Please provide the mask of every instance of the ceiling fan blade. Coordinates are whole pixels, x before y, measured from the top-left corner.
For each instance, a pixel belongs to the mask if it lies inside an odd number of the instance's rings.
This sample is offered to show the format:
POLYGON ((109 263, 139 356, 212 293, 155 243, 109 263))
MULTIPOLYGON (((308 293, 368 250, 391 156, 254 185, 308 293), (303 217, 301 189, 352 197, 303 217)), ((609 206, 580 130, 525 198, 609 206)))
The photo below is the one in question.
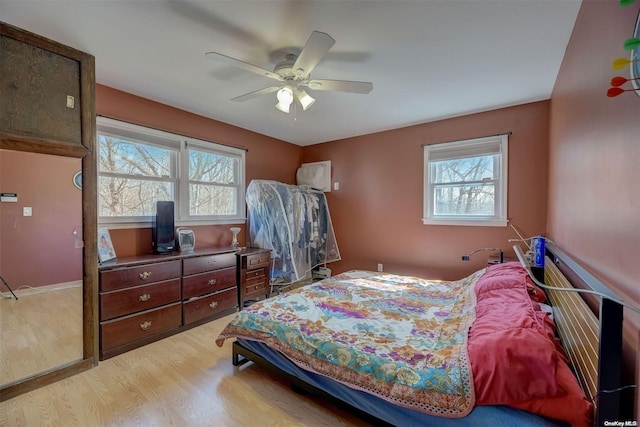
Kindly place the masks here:
POLYGON ((284 80, 281 76, 273 72, 268 70, 222 54, 215 52, 207 52, 205 55, 209 58, 213 59, 220 62, 235 66, 260 75, 280 81, 284 80))
POLYGON ((272 93, 280 89, 282 86, 272 86, 268 87, 247 93, 245 94, 231 99, 231 101, 240 102, 246 101, 257 97, 265 94, 272 93))
POLYGON ((337 80, 324 80, 326 79, 318 80, 311 80, 304 85, 313 90, 328 91, 334 91, 367 94, 373 89, 373 83, 369 82, 337 80))
POLYGON ((334 45, 335 41, 332 37, 325 33, 316 31, 313 31, 310 36, 292 68, 292 70, 296 76, 303 77, 308 76, 311 72, 328 52, 330 48, 334 45))

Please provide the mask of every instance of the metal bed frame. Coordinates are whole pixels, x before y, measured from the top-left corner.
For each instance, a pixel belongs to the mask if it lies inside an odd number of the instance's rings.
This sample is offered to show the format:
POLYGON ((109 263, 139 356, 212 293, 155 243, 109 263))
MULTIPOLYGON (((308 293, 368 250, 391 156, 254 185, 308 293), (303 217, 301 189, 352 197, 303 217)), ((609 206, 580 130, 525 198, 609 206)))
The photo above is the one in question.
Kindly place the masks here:
MULTIPOLYGON (((540 283, 524 259, 520 259, 534 281, 542 286, 556 289, 544 289, 553 308, 559 337, 570 361, 570 365, 586 395, 595 405, 595 424, 600 427, 607 421, 621 420, 624 415, 620 391, 621 385, 623 305, 619 297, 602 283, 557 247, 549 243, 546 248, 547 260, 544 271, 544 283, 540 283), (586 289, 602 298, 597 317, 583 298, 580 289, 586 289), (572 283, 564 276, 567 271, 571 278, 572 283), (567 288, 568 293, 557 288, 567 288)), ((384 422, 281 370, 256 353, 244 347, 236 341, 233 345, 233 365, 238 366, 251 361, 287 379, 296 390, 301 390, 329 400, 354 412, 364 420, 376 425, 389 425, 384 422)))

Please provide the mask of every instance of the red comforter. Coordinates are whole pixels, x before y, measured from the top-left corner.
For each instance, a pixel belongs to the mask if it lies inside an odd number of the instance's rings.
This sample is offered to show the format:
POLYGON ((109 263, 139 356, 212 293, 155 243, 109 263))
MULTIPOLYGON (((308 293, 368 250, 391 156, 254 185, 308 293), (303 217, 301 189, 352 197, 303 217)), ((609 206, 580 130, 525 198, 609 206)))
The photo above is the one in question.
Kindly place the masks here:
POLYGON ((476 318, 469 332, 468 350, 473 373, 477 405, 506 405, 552 418, 566 421, 576 426, 592 426, 593 405, 586 398, 566 361, 566 357, 555 335, 553 322, 548 313, 541 310, 538 302, 544 302, 544 295, 531 281, 520 263, 510 262, 489 267, 476 284, 476 318))

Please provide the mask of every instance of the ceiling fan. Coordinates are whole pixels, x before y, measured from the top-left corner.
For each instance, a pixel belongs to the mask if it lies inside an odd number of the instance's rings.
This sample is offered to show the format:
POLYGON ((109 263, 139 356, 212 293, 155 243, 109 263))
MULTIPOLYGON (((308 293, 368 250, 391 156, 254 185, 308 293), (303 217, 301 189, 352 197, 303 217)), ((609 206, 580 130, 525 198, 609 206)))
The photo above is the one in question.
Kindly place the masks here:
POLYGON ((305 112, 316 100, 306 92, 305 88, 322 91, 335 91, 365 94, 369 93, 373 88, 373 84, 368 82, 337 80, 311 79, 310 74, 334 44, 335 40, 327 34, 319 31, 313 31, 299 55, 291 54, 286 55, 285 59, 276 65, 273 72, 217 52, 209 52, 205 55, 212 59, 229 64, 272 79, 279 83, 231 99, 232 101, 241 102, 249 100, 264 94, 276 92, 278 101, 276 108, 285 113, 290 113, 290 106, 295 100, 300 104, 305 112))

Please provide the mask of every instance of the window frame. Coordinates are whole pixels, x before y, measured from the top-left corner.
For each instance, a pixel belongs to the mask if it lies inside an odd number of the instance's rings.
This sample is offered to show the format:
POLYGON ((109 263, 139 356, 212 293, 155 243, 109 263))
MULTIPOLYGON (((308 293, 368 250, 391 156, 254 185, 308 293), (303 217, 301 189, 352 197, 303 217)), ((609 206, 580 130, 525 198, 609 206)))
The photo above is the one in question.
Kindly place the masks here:
MULTIPOLYGON (((100 134, 121 138, 125 140, 167 149, 173 152, 174 159, 172 167, 175 168, 175 177, 165 181, 172 181, 174 186, 175 220, 175 226, 216 225, 246 223, 245 182, 246 150, 147 127, 98 116, 97 121, 96 147, 97 145, 96 168, 99 183, 101 176, 120 176, 110 172, 104 173, 100 172, 100 134), (232 158, 237 161, 237 167, 234 174, 234 183, 225 185, 236 189, 235 210, 237 214, 227 215, 215 215, 197 216, 189 214, 189 163, 188 148, 208 153, 232 158)), ((97 209, 98 225, 113 228, 138 228, 151 227, 153 216, 138 216, 116 217, 99 216, 99 209, 97 209)), ((96 196, 99 205, 100 191, 96 196)))
POLYGON ((507 211, 508 197, 508 134, 499 135, 461 140, 423 146, 424 161, 423 166, 423 224, 428 225, 486 226, 501 226, 506 227, 508 223, 507 211), (492 177, 495 183, 495 206, 493 215, 434 215, 434 193, 436 185, 432 181, 432 167, 439 161, 478 157, 484 155, 498 155, 497 176, 492 177), (437 160, 432 160, 432 157, 437 157, 437 160), (493 152, 497 146, 497 152, 493 152))

